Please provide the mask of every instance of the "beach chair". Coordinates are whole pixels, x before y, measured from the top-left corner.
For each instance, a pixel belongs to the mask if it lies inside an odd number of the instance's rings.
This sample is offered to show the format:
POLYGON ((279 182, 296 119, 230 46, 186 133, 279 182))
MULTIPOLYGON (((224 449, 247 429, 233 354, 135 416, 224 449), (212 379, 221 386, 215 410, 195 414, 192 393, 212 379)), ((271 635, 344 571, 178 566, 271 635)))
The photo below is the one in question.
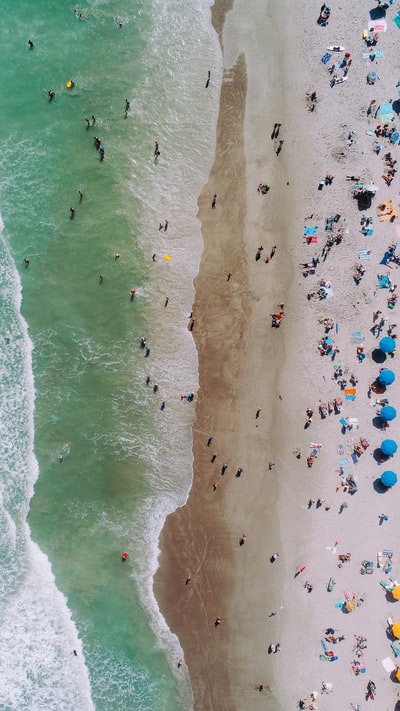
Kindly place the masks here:
POLYGON ((388 583, 387 581, 381 579, 380 584, 386 591, 391 592, 393 588, 394 587, 392 583, 388 583))
POLYGON ((400 640, 394 640, 396 641, 392 642, 391 647, 396 657, 400 656, 400 640))

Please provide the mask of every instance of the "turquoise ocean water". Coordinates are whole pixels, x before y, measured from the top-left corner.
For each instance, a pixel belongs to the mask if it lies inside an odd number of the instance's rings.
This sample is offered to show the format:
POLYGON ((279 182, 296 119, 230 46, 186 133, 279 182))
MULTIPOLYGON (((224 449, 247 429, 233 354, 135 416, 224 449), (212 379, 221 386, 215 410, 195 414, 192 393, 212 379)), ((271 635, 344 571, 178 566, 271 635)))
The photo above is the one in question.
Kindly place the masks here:
POLYGON ((152 592, 152 577, 157 564, 159 533, 167 514, 185 501, 191 479, 191 427, 195 408, 179 396, 197 388, 197 356, 187 325, 202 246, 196 201, 213 161, 222 59, 210 18, 211 0, 91 0, 74 12, 74 4, 52 0, 4 0, 0 38, 2 54, 0 125, 0 376, 0 710, 159 710, 191 709, 191 693, 185 669, 176 669, 182 651, 158 611, 152 592), (98 135, 106 150, 101 162, 93 138, 98 135), (143 335, 152 349, 147 359, 139 343, 143 335), (158 140, 161 154, 156 165, 152 154, 158 140), (87 128, 85 119, 95 115, 96 124, 87 128), (120 561, 124 549, 130 554, 126 563, 120 561), (167 219, 168 231, 157 229, 167 219), (131 104, 124 118, 126 97, 131 104), (205 90, 208 69, 212 80, 205 90), (50 88, 56 99, 47 99, 50 88))

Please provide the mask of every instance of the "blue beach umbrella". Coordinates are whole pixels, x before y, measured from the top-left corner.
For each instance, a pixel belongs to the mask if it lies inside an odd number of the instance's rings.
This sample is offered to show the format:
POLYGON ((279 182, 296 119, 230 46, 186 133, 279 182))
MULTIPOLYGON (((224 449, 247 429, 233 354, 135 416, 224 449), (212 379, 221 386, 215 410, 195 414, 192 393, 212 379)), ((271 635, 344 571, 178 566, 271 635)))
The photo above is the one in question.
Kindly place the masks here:
POLYGON ((380 448, 383 454, 387 456, 393 456, 397 451, 398 447, 397 443, 393 440, 389 439, 382 441, 381 446, 380 448))
POLYGON ((392 471, 386 471, 382 473, 380 480, 384 487, 391 487, 395 485, 397 483, 398 479, 397 474, 392 471))
POLYGON ((396 340, 390 337, 385 337, 380 340, 379 345, 380 350, 384 352, 385 353, 390 353, 394 351, 396 347, 396 340))
POLYGON ((395 380, 396 378, 395 373, 391 370, 387 369, 383 369, 380 373, 378 377, 379 382, 383 385, 388 385, 392 384, 395 380))
POLYGON ((380 413, 380 417, 384 420, 386 421, 390 421, 395 419, 397 415, 396 409, 394 407, 388 406, 384 406, 381 411, 380 413))

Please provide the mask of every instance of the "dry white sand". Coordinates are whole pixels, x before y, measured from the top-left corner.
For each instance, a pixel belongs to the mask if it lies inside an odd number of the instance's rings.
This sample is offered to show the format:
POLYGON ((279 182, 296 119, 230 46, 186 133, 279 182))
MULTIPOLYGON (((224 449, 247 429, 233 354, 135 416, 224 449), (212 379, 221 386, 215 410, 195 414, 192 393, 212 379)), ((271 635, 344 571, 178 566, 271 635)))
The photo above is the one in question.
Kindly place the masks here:
MULTIPOLYGON (((396 269, 379 265, 387 246, 397 240, 398 222, 379 222, 376 206, 390 197, 398 204, 398 176, 388 188, 383 180, 383 154, 392 149, 384 138, 380 155, 373 154, 374 137, 365 133, 380 122, 366 115, 371 99, 383 104, 397 97, 397 51, 400 31, 393 22, 396 6, 387 9, 387 33, 380 33, 377 48, 385 53, 375 64, 361 56, 367 49, 361 37, 373 3, 334 2, 328 28, 317 25, 320 3, 237 0, 226 18, 223 39, 226 72, 216 162, 199 202, 205 245, 195 301, 196 325, 194 335, 199 352, 200 389, 194 433, 195 479, 188 505, 169 518, 163 534, 161 566, 156 579, 156 591, 167 620, 181 639, 192 682, 196 709, 293 709, 314 690, 320 692, 322 680, 333 684, 332 694, 319 696, 315 709, 349 709, 358 702, 364 710, 367 681, 373 679, 377 687, 376 708, 395 709, 398 688, 381 665, 382 658, 394 657, 385 631, 387 616, 400 617, 400 603, 392 603, 379 583, 389 576, 376 568, 376 553, 383 549, 394 549, 393 575, 398 575, 397 488, 378 494, 373 483, 386 467, 396 471, 398 454, 385 466, 377 464, 373 453, 386 436, 399 440, 398 419, 385 434, 376 427, 367 388, 383 366, 372 359, 378 341, 371 332, 373 311, 379 309, 395 323, 397 310, 387 310, 388 290, 377 289, 377 272, 391 271, 396 284, 396 269), (347 380, 353 372, 358 379, 356 400, 344 402, 342 414, 319 419, 318 404, 344 396, 334 378, 334 365, 341 365, 347 380), (347 83, 330 88, 328 69, 320 60, 329 45, 343 44, 352 57, 347 83), (345 237, 306 279, 299 266, 321 252, 326 240, 325 218, 340 213, 345 237), (359 212, 347 174, 357 174, 381 187, 369 210, 359 212), (340 350, 334 361, 319 354, 318 343, 325 331, 318 321, 326 314, 339 326, 331 334, 340 350), (340 488, 338 445, 342 445, 359 488, 352 497, 340 488), (331 663, 320 660, 322 631, 331 626, 346 639, 330 647, 340 659, 331 663), (367 637, 367 648, 362 659, 367 671, 356 678, 352 672, 354 634, 367 637), (331 281, 334 296, 326 301, 307 301, 307 292, 318 289, 320 279, 331 281), (365 601, 348 615, 334 605, 347 590, 365 601), (364 278, 358 286, 353 279, 354 266, 360 264, 357 249, 371 251, 364 278), (361 435, 371 445, 355 464, 351 459, 351 449, 361 435), (272 330, 270 316, 283 301, 286 311, 281 328, 272 330), (357 417, 360 429, 342 435, 339 418, 357 417), (318 225, 318 244, 304 244, 303 226, 318 225), (323 444, 313 468, 306 467, 310 441, 323 444), (364 337, 366 359, 359 364, 352 332, 364 337), (373 216, 374 235, 361 235, 360 216, 373 216), (314 112, 308 112, 304 94, 316 89, 319 99, 314 112), (373 575, 360 575, 360 562, 365 559, 375 562, 373 575), (217 459, 212 466, 206 440, 211 432, 217 459), (333 184, 318 191, 318 183, 327 173, 334 176, 333 184), (306 407, 316 411, 310 429, 304 429, 306 407), (308 509, 309 497, 326 499, 322 507, 308 509), (278 141, 269 138, 275 121, 282 122, 278 141), (272 184, 267 196, 256 193, 260 181, 272 184), (366 75, 374 69, 379 77, 374 86, 366 85, 366 75), (351 560, 339 568, 337 554, 351 552, 351 560), (281 653, 267 655, 268 645, 280 641, 281 653), (210 210, 210 195, 219 193, 216 212, 210 210), (274 258, 264 263, 273 245, 278 245, 274 258), (326 590, 331 576, 337 581, 332 593, 326 590), (224 478, 219 474, 222 461, 229 465, 224 478), (272 565, 268 557, 277 550, 280 556, 272 565), (279 139, 284 139, 281 155, 275 154, 279 139), (310 595, 303 586, 307 580, 314 586, 310 595), (244 546, 238 546, 243 531, 248 535, 244 546), (307 569, 295 579, 294 572, 304 565, 307 569), (263 245, 260 261, 254 259, 258 247, 263 245), (349 131, 355 131, 353 145, 348 144, 349 131), (244 467, 241 478, 234 477, 238 466, 244 467), (247 98, 244 123, 242 114, 244 94, 247 98), (293 454, 298 447, 304 453, 300 460, 293 454), (192 579, 188 587, 183 583, 189 571, 192 579), (379 513, 389 517, 380 527, 379 513), (217 614, 223 622, 214 629, 217 614), (335 554, 327 549, 337 543, 335 554), (339 514, 341 503, 349 506, 339 514)), ((398 380, 384 394, 396 408, 398 380)), ((400 376, 397 356, 387 364, 400 376)))

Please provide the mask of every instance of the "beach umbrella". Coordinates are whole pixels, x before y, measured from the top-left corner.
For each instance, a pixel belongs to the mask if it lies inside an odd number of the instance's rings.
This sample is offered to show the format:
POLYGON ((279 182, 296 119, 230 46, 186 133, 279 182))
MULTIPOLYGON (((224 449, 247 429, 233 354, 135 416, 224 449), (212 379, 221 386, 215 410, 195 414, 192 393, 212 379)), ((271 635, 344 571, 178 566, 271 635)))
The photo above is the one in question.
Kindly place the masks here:
POLYGON ((400 623, 398 622, 397 622, 392 625, 392 633, 394 637, 399 638, 400 638, 400 623))
POLYGON ((380 480, 382 484, 386 487, 390 487, 394 486, 397 482, 398 479, 396 474, 392 471, 386 471, 382 473, 380 480))
POLYGON ((397 443, 393 440, 388 439, 383 441, 382 440, 381 446, 380 448, 383 454, 387 456, 393 456, 397 451, 398 447, 397 443))
POLYGON ((375 81, 377 78, 377 73, 374 71, 372 71, 368 73, 367 78, 370 80, 375 81))
POLYGON ((380 416, 383 420, 388 421, 394 420, 397 416, 397 412, 395 408, 391 406, 384 406, 380 412, 380 416))
POLYGON ((400 585, 398 585, 394 587, 391 592, 392 592, 393 597, 397 600, 400 600, 400 585))
POLYGON ((395 373, 391 370, 387 369, 383 369, 380 373, 378 377, 379 382, 383 385, 388 385, 392 384, 395 380, 396 378, 395 373))
POLYGON ((385 337, 380 340, 379 345, 380 350, 381 350, 385 353, 390 353, 394 351, 396 347, 396 340, 390 337, 385 337))

